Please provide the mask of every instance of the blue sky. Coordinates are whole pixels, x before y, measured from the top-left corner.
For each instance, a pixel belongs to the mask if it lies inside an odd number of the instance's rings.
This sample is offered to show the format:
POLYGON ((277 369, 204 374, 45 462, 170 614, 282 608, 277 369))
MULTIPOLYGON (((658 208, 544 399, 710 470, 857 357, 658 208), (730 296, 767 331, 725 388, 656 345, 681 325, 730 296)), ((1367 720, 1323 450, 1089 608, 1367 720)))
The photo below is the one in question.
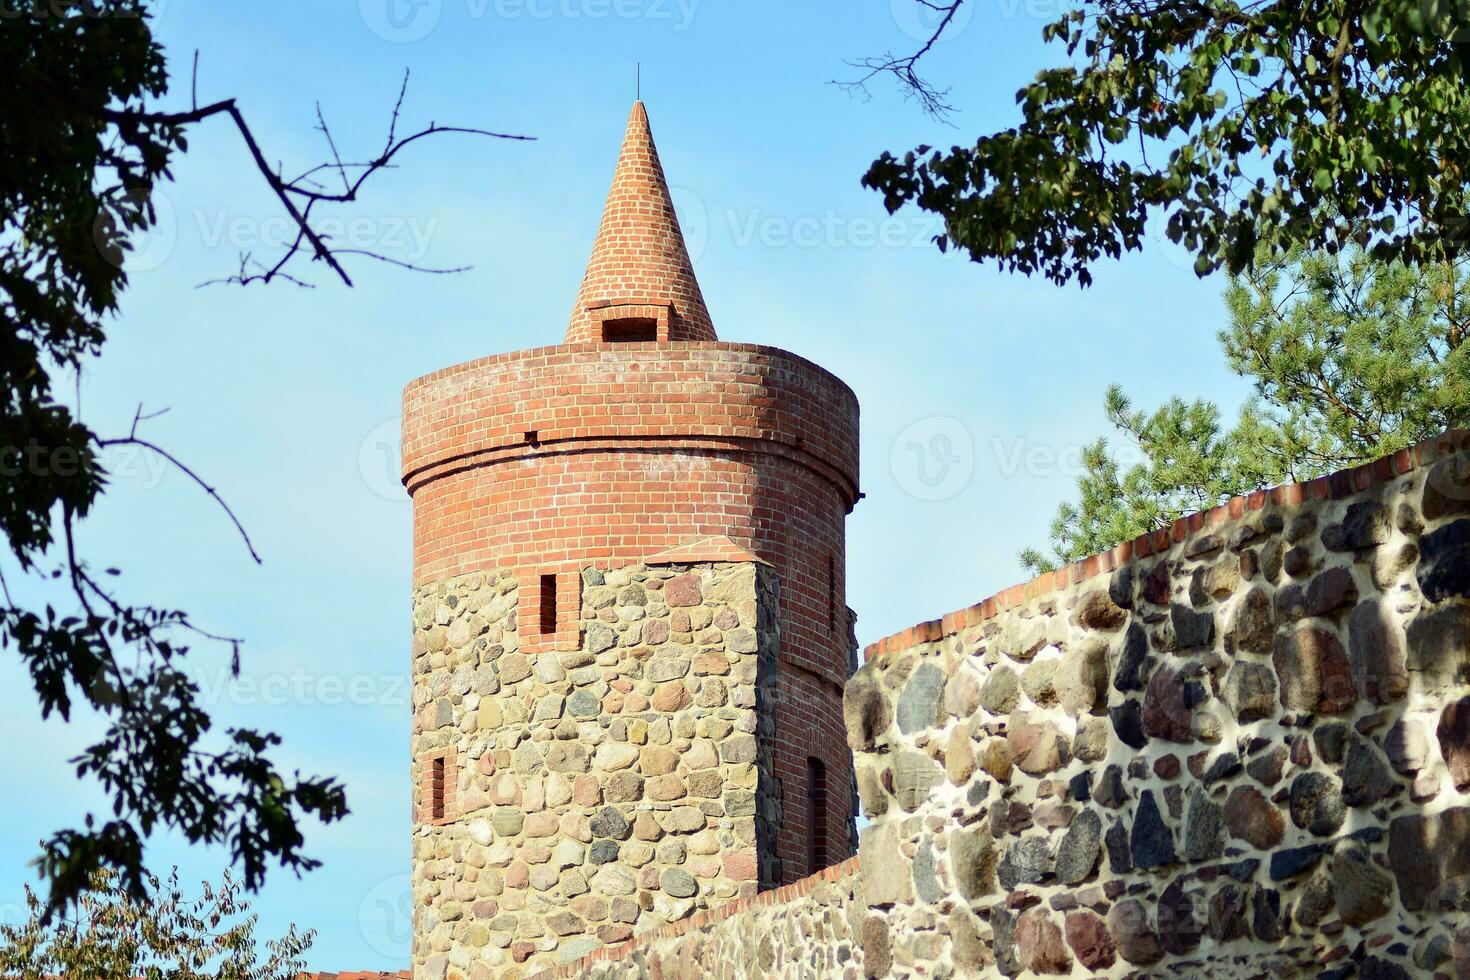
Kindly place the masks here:
MULTIPOLYGON (((200 50, 199 101, 236 96, 270 158, 297 170, 322 159, 313 106, 319 102, 346 157, 377 149, 404 68, 413 70, 403 127, 435 121, 534 135, 534 144, 446 136, 419 143, 340 217, 342 233, 404 260, 474 269, 458 276, 422 276, 359 260, 352 290, 305 266, 320 288, 194 286, 234 270, 241 248, 268 256, 286 226, 234 133, 222 120, 197 127, 161 203, 162 227, 141 249, 104 357, 82 379, 84 417, 104 433, 125 429, 136 405, 171 409, 146 431, 222 488, 266 560, 253 564, 225 519, 195 487, 144 458, 114 457, 115 487, 82 538, 95 559, 123 565, 129 594, 181 605, 212 629, 247 637, 244 679, 227 684, 224 652, 200 647, 198 671, 221 721, 281 731, 287 764, 347 781, 353 815, 309 837, 325 867, 301 881, 278 875, 256 901, 266 936, 294 922, 320 931, 309 965, 326 970, 397 968, 407 962, 409 505, 394 476, 400 389, 411 378, 470 357, 559 341, 587 258, 641 63, 643 96, 720 337, 785 347, 820 362, 852 385, 862 403, 862 501, 849 522, 849 594, 863 642, 981 598, 1021 579, 1017 550, 1045 542, 1048 519, 1074 480, 1077 448, 1103 431, 1102 391, 1118 381, 1145 407, 1175 393, 1213 397, 1233 408, 1248 392, 1225 368, 1214 335, 1225 323, 1219 280, 1199 281, 1167 245, 1098 268, 1092 289, 1060 288, 941 255, 927 243, 935 223, 919 213, 890 218, 858 179, 881 150, 960 143, 1015 121, 1014 92, 1051 58, 1039 36, 1060 0, 977 0, 958 34, 935 50, 926 67, 959 109, 954 130, 928 119, 881 80, 865 102, 827 83, 853 75, 843 60, 915 44, 911 0, 734 3, 718 0, 261 0, 249 4, 167 0, 157 24, 186 102, 189 57, 200 50)), ((64 764, 90 732, 41 721, 20 669, 0 662, 0 706, 13 750, 0 755, 0 777, 13 804, 0 811, 0 916, 14 920, 37 841, 98 802, 64 764)), ((150 854, 155 869, 180 864, 187 880, 217 877, 225 858, 159 838, 150 854)))

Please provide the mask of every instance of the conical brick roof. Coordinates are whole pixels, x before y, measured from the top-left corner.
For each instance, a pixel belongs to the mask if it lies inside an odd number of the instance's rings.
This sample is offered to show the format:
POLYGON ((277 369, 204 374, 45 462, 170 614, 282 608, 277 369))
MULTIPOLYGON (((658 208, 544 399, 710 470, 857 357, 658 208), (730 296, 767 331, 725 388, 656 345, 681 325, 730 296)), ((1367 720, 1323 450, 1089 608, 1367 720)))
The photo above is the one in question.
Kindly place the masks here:
POLYGON ((589 263, 574 307, 566 337, 566 343, 601 342, 604 320, 627 317, 660 319, 659 340, 679 341, 717 339, 689 258, 651 132, 645 107, 640 100, 633 105, 617 166, 589 263))

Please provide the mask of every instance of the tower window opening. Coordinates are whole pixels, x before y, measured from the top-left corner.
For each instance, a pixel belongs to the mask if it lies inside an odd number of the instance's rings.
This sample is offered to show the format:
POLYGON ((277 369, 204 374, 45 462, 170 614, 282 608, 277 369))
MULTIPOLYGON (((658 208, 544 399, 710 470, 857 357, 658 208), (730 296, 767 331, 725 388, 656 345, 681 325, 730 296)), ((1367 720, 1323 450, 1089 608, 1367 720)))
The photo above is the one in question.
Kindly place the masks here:
POLYGON ((540 614, 539 631, 542 636, 551 635, 556 632, 557 622, 557 576, 553 573, 540 575, 540 592, 539 596, 540 614))
POLYGON ((614 343, 633 342, 657 342, 658 324, 656 319, 644 317, 628 317, 605 320, 602 325, 602 338, 604 342, 614 343))
POLYGON ((826 769, 824 763, 816 757, 809 757, 807 761, 808 777, 807 781, 809 838, 809 858, 808 873, 815 873, 829 865, 827 841, 827 798, 826 769))
POLYGON ((446 760, 443 756, 430 760, 429 799, 429 817, 431 822, 444 821, 446 811, 446 760))

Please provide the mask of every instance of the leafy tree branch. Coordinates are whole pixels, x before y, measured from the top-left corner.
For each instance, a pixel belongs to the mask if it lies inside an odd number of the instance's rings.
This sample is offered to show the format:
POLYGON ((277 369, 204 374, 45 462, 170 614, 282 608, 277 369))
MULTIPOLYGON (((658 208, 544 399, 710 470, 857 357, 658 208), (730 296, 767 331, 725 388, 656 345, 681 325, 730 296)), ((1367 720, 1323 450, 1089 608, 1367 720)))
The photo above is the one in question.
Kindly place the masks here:
POLYGON ((284 936, 260 944, 255 937, 257 918, 250 910, 239 883, 227 871, 220 885, 203 884, 197 898, 186 898, 176 869, 166 881, 146 874, 146 897, 139 899, 118 886, 112 874, 96 874, 70 913, 47 917, 45 903, 27 890, 28 918, 18 925, 0 925, 0 972, 14 980, 52 980, 59 977, 93 980, 266 980, 297 980, 304 966, 302 958, 315 936, 291 927, 284 936))
MULTIPOLYGON (((975 261, 995 261, 1009 270, 1088 285, 1095 262, 1142 249, 1150 220, 1193 256, 1201 276, 1222 267, 1234 275, 1247 271, 1262 242, 1299 244, 1331 254, 1355 246, 1374 259, 1417 265, 1453 262, 1465 253, 1470 212, 1470 92, 1465 85, 1470 24, 1456 4, 1428 0, 1265 0, 1249 3, 1190 0, 1088 0, 1044 27, 1042 37, 1060 48, 1059 64, 1043 69, 1017 92, 1018 123, 945 151, 925 145, 903 154, 883 153, 868 170, 863 184, 880 192, 890 212, 911 204, 945 219, 938 247, 964 249, 975 261)), ((876 59, 873 72, 890 74, 929 111, 944 114, 916 64, 933 47, 933 39, 908 58, 876 59)))

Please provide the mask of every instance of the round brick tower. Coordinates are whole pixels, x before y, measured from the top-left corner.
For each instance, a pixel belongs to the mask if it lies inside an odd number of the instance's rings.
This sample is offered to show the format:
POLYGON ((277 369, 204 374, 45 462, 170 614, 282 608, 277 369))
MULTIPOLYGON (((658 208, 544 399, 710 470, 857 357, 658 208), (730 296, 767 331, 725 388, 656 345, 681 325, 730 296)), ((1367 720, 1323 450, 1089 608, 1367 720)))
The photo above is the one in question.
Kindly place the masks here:
MULTIPOLYGON (((473 790, 460 771, 474 771, 493 781, 517 751, 494 742, 488 715, 496 698, 504 702, 510 653, 492 662, 491 652, 514 649, 536 672, 526 683, 562 672, 541 653, 562 651, 566 667, 586 671, 593 650, 612 688, 603 697, 625 713, 638 690, 622 692, 608 655, 648 656, 646 636, 627 650, 597 651, 602 628, 588 584, 603 582, 603 570, 671 566, 676 572, 749 563, 775 578, 779 600, 772 605, 769 675, 750 702, 772 781, 768 828, 757 845, 761 888, 792 881, 849 856, 852 820, 851 759, 842 718, 842 686, 854 659, 851 615, 845 604, 845 519, 857 500, 858 408, 853 392, 827 370, 784 350, 718 341, 686 250, 642 103, 635 103, 595 244, 563 344, 487 357, 435 372, 411 383, 404 392, 403 479, 414 502, 416 835, 423 839, 463 822, 473 790), (463 600, 481 611, 455 636, 463 600), (464 733, 490 731, 485 749, 464 733)), ((673 620, 690 637, 688 649, 704 643, 697 620, 673 620)), ((717 803, 703 805, 712 831, 730 824, 717 803)), ((497 722, 542 708, 493 705, 497 722)), ((569 728, 550 728, 547 739, 577 735, 569 728)), ((416 971, 434 950, 416 948, 416 971)))

